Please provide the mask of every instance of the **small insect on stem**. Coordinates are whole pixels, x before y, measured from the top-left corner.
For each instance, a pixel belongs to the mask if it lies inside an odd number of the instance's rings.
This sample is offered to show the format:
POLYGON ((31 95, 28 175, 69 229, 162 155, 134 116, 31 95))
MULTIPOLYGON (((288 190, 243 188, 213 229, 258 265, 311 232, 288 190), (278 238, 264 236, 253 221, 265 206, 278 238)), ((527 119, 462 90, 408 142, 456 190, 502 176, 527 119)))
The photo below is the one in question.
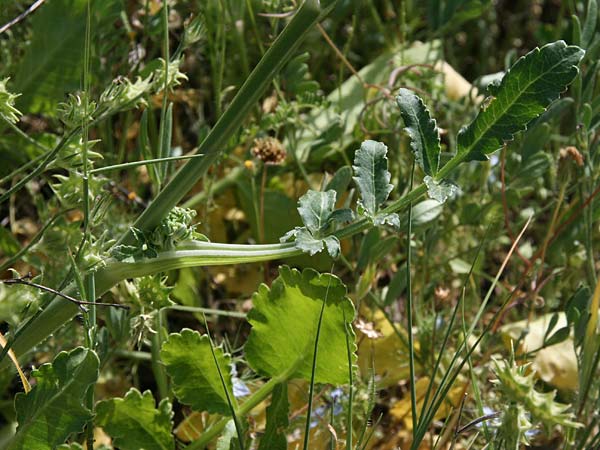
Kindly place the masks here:
POLYGON ((54 289, 29 281, 32 277, 31 273, 28 273, 27 275, 10 279, 0 280, 3 284, 8 285, 20 284, 36 288, 42 291, 48 292, 65 299, 75 304, 80 308, 82 312, 86 312, 89 310, 84 305, 90 305, 112 307, 129 310, 129 305, 124 305, 112 303, 93 302, 81 301, 54 289))

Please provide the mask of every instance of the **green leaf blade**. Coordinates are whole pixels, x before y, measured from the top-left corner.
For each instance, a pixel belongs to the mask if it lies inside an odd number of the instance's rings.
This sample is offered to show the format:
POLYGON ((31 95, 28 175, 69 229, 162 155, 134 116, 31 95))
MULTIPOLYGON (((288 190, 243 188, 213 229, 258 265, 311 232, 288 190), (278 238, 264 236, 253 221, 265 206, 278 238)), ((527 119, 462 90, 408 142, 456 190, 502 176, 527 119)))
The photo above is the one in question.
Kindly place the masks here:
POLYGON ((8 448, 12 450, 43 450, 55 448, 64 443, 70 434, 82 431, 84 426, 92 417, 92 412, 83 405, 82 401, 88 389, 98 378, 99 359, 94 352, 81 346, 69 352, 62 352, 58 354, 52 363, 45 364, 32 373, 38 382, 28 394, 21 393, 16 396, 15 403, 18 425, 16 434, 8 448))
POLYGON ((298 211, 307 229, 313 234, 320 232, 327 226, 329 219, 335 208, 336 196, 336 192, 332 190, 324 192, 309 190, 299 200, 298 211))
POLYGON ((387 169, 387 146, 383 143, 371 140, 366 140, 361 145, 360 149, 356 151, 353 168, 356 175, 354 179, 358 186, 361 196, 360 204, 370 218, 374 218, 380 207, 387 199, 394 186, 390 184, 391 175, 387 169))
MULTIPOLYGON (((227 415, 231 414, 225 391, 212 355, 209 337, 189 329, 184 329, 179 333, 172 333, 161 349, 161 358, 166 367, 167 373, 171 376, 175 393, 180 402, 191 406, 194 410, 227 415)), ((230 365, 232 360, 219 348, 214 348, 215 353, 220 370, 224 378, 230 398, 233 398, 230 365)))
MULTIPOLYGON (((248 362, 255 371, 262 375, 272 377, 288 374, 288 378, 302 378, 310 381, 317 325, 323 301, 326 300, 318 347, 315 382, 322 383, 343 384, 347 382, 348 365, 346 347, 346 326, 354 319, 354 306, 346 296, 346 288, 340 279, 330 274, 321 274, 311 269, 306 269, 302 272, 282 265, 279 277, 274 281, 270 290, 264 283, 253 297, 254 308, 248 315, 252 330, 245 346, 245 351, 248 362)), ((354 334, 350 340, 354 342, 354 334)))
POLYGON ((266 426, 264 435, 261 438, 258 450, 287 450, 287 439, 285 431, 289 425, 289 417, 288 419, 289 407, 287 383, 278 383, 273 391, 271 403, 266 411, 266 426))
POLYGON ((115 444, 122 450, 137 450, 141 448, 145 450, 173 450, 175 445, 171 430, 173 425, 172 419, 173 415, 170 402, 166 399, 162 400, 156 409, 155 401, 151 392, 146 390, 143 394, 133 387, 123 398, 115 398, 99 402, 96 409, 98 425, 102 426, 113 439, 115 444))
POLYGON ((435 120, 431 118, 430 114, 423 102, 421 98, 408 89, 401 88, 396 99, 406 128, 405 129, 410 138, 410 144, 418 164, 422 168, 426 175, 434 176, 438 171, 441 148, 440 145, 440 136, 435 120))
POLYGON ((569 46, 563 41, 558 41, 533 50, 516 62, 503 78, 499 86, 494 89, 494 95, 486 99, 478 116, 467 126, 460 131, 457 139, 460 161, 487 160, 487 155, 501 148, 504 142, 511 140, 515 133, 524 130, 529 122, 543 113, 549 104, 557 99, 578 74, 578 65, 584 55, 584 50, 575 46, 569 46))

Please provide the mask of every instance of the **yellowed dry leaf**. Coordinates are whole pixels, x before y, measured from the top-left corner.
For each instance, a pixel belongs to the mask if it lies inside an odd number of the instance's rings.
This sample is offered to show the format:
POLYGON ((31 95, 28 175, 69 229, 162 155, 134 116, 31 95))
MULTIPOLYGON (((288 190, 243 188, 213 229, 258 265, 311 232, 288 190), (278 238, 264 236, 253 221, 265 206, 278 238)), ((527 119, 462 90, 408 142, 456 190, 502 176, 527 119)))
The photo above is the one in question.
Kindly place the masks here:
MULTIPOLYGON (((463 396, 467 386, 466 382, 460 382, 450 389, 444 401, 434 415, 434 420, 442 419, 448 416, 452 409, 458 406, 463 396)), ((390 410, 390 415, 403 423, 404 427, 409 430, 413 429, 411 406, 411 399, 409 394, 394 404, 390 410)), ((430 380, 428 377, 421 377, 416 381, 417 414, 420 413, 430 380)))
MULTIPOLYGON (((8 355, 16 369, 22 382, 25 393, 30 393, 31 387, 28 381, 20 367, 17 357, 13 350, 9 348, 8 355)), ((7 342, 4 336, 0 332, 0 345, 2 348, 6 347, 7 342)))
POLYGON ((470 95, 471 100, 478 103, 484 98, 478 94, 477 89, 474 89, 472 85, 448 63, 444 61, 439 61, 435 64, 434 69, 442 73, 444 77, 444 87, 446 96, 452 100, 458 100, 470 95))
MULTIPOLYGON (((532 367, 543 381, 560 389, 573 390, 578 389, 578 376, 577 361, 572 336, 566 340, 537 352, 532 363, 532 367)), ((530 331, 521 342, 521 346, 516 351, 520 353, 529 352, 539 349, 543 344, 544 335, 548 327, 552 314, 546 314, 530 322, 524 320, 505 325, 500 330, 505 343, 509 348, 512 341, 516 341, 521 335, 526 328, 530 331)), ((561 311, 556 325, 551 334, 567 325, 565 313, 561 311)))
MULTIPOLYGON (((407 379, 409 374, 408 355, 408 351, 404 340, 397 335, 392 326, 380 311, 373 313, 364 309, 361 315, 372 322, 374 330, 379 332, 381 337, 375 340, 369 339, 361 339, 358 349, 358 364, 363 377, 368 377, 373 362, 378 386, 384 388, 395 384, 401 380, 407 379)), ((407 338, 405 331, 400 324, 396 324, 397 329, 407 338)))

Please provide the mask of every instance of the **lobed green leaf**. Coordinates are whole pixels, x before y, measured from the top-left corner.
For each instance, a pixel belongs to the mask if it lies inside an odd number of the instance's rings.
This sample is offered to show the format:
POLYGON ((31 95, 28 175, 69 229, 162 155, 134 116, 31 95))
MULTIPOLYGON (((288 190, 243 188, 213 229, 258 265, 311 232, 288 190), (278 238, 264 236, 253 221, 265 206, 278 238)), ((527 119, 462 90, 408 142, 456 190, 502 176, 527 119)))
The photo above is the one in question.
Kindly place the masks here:
POLYGON ((70 434, 81 432, 84 426, 92 417, 92 412, 81 403, 89 387, 98 379, 99 361, 95 353, 89 349, 78 347, 71 351, 59 353, 52 363, 47 363, 31 373, 36 379, 36 384, 28 394, 18 393, 15 399, 15 404, 18 426, 16 434, 7 449, 14 450, 51 450, 64 443, 70 434))
MULTIPOLYGON (((184 329, 179 333, 170 334, 168 339, 163 345, 161 351, 161 358, 166 367, 167 372, 172 378, 174 392, 181 403, 191 406, 194 410, 227 415, 231 413, 219 374, 212 355, 209 337, 189 329, 184 329)), ((229 397, 233 399, 230 368, 231 360, 220 348, 214 348, 221 373, 225 379, 225 383, 229 392, 229 397)))
POLYGON ((106 432, 112 437, 115 445, 122 450, 173 450, 175 445, 172 433, 173 415, 170 402, 164 398, 156 409, 154 397, 150 391, 146 391, 142 394, 136 388, 131 388, 124 398, 112 398, 98 403, 96 408, 97 416, 97 424, 103 427, 106 432))
MULTIPOLYGON (((300 271, 282 265, 279 270, 279 276, 274 281, 270 289, 263 283, 253 297, 254 307, 247 316, 252 329, 245 347, 246 358, 251 367, 261 375, 273 377, 290 372, 289 378, 302 378, 310 381, 317 326, 322 306, 325 302, 316 363, 315 382, 320 383, 343 384, 347 382, 348 366, 346 347, 346 329, 351 330, 350 324, 354 317, 354 306, 346 294, 346 287, 339 278, 330 274, 321 274, 311 269, 300 271)), ((353 333, 350 340, 354 343, 353 333)))
POLYGON ((387 199, 394 186, 389 183, 391 175, 387 169, 387 147, 385 144, 371 140, 366 140, 361 145, 360 149, 356 151, 353 168, 356 175, 354 179, 358 186, 361 196, 360 205, 369 217, 374 218, 381 206, 387 199))

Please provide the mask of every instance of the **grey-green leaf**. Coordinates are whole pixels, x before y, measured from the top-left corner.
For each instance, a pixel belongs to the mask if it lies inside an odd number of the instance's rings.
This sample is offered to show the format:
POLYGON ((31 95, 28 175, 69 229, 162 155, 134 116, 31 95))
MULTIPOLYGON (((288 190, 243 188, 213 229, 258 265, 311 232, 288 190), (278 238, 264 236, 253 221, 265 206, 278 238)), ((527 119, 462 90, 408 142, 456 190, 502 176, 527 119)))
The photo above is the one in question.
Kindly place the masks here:
POLYGON ((434 176, 438 171, 440 155, 440 138, 438 129, 435 120, 431 118, 430 113, 419 96, 407 89, 401 88, 396 99, 405 125, 405 130, 410 138, 410 144, 418 164, 422 168, 426 175, 434 176))
POLYGON ((289 410, 287 383, 280 383, 275 386, 271 399, 271 403, 266 412, 266 426, 264 434, 261 438, 258 450, 287 450, 287 440, 285 431, 289 424, 288 414, 289 410))
POLYGON ((142 394, 136 388, 131 388, 124 398, 113 398, 99 402, 96 408, 97 416, 97 424, 103 427, 106 432, 112 437, 115 445, 122 450, 173 450, 175 445, 172 433, 172 419, 173 415, 170 402, 164 398, 156 409, 154 397, 150 391, 146 391, 142 394))
POLYGON ((424 182, 427 187, 429 197, 441 203, 445 203, 446 200, 457 192, 458 192, 458 187, 449 181, 443 180, 439 182, 429 176, 424 177, 424 182))
POLYGON ((336 198, 336 192, 332 190, 324 192, 309 190, 299 200, 298 210, 305 226, 313 234, 325 229, 329 223, 329 219, 335 208, 336 198))
MULTIPOLYGON (((166 367, 167 373, 171 376, 175 393, 180 402, 191 406, 194 410, 227 415, 231 413, 219 374, 212 355, 209 337, 189 329, 184 329, 179 333, 170 334, 168 340, 163 345, 161 351, 161 358, 166 367)), ((233 398, 230 368, 231 360, 220 348, 214 348, 221 373, 224 378, 228 391, 229 397, 233 398)))
POLYGON ((360 205, 368 217, 374 218, 380 207, 387 199, 394 186, 389 183, 391 176, 387 168, 387 147, 385 144, 371 140, 366 140, 361 144, 361 148, 356 151, 353 168, 356 175, 354 179, 358 186, 361 196, 360 205))
POLYGON ((487 155, 501 148, 504 142, 512 139, 515 133, 524 130, 529 122, 541 114, 552 101, 557 99, 578 74, 578 65, 584 55, 584 51, 576 46, 569 46, 563 41, 558 41, 533 50, 518 60, 506 74, 492 96, 485 100, 479 113, 473 122, 461 130, 458 135, 458 155, 462 161, 479 160, 487 160, 487 155))
POLYGON ((31 374, 36 378, 36 384, 28 394, 18 393, 15 399, 15 403, 18 425, 16 434, 7 449, 13 450, 52 450, 65 442, 69 435, 82 431, 85 424, 92 416, 92 412, 81 403, 89 387, 97 380, 99 361, 95 353, 88 349, 79 347, 71 351, 59 353, 51 364, 45 364, 31 374))

